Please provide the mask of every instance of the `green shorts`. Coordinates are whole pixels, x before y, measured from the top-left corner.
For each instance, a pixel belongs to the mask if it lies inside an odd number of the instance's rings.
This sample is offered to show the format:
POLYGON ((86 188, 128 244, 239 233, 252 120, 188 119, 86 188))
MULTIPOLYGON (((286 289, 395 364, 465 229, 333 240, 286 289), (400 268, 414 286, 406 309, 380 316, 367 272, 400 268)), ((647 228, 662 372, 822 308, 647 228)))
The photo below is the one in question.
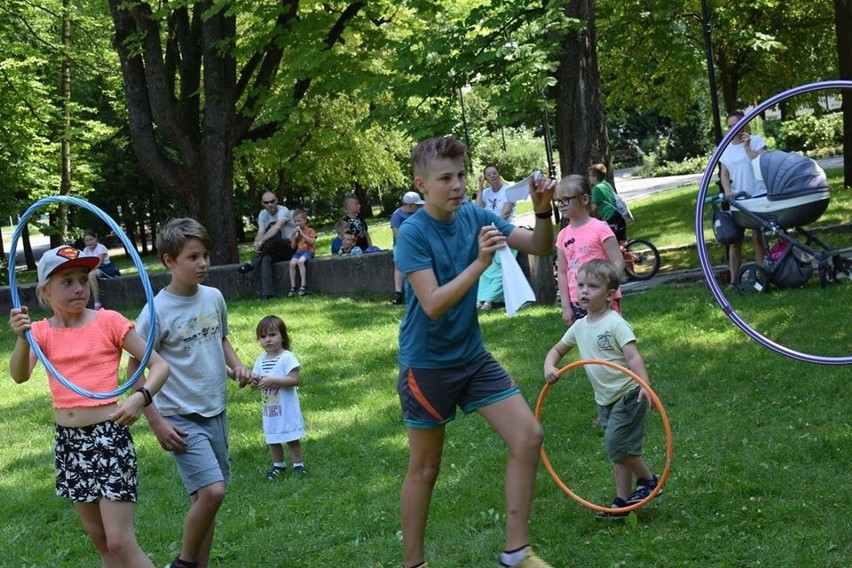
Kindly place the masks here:
POLYGON ((508 374, 489 353, 483 352, 465 365, 446 369, 428 369, 399 367, 398 389, 404 421, 407 427, 425 429, 439 428, 454 419, 457 406, 467 414, 500 401, 520 392, 518 387, 508 374))
POLYGON ((642 455, 642 445, 644 437, 646 416, 649 404, 645 399, 641 404, 636 401, 642 387, 638 386, 613 403, 606 406, 598 405, 598 412, 604 435, 604 443, 608 459, 613 462, 619 462, 628 457, 642 455))

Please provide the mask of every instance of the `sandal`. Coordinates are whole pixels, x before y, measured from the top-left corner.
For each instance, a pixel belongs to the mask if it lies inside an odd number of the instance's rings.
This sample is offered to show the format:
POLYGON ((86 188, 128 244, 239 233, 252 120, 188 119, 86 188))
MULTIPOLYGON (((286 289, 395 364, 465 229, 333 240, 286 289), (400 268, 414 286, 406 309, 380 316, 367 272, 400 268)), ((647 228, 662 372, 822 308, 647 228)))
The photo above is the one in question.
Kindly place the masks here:
POLYGON ((288 292, 288 297, 292 297, 295 296, 296 292, 296 288, 291 286, 288 292))
POLYGON ((303 296, 307 293, 307 289, 305 286, 301 286, 298 290, 298 294, 299 296, 303 296))

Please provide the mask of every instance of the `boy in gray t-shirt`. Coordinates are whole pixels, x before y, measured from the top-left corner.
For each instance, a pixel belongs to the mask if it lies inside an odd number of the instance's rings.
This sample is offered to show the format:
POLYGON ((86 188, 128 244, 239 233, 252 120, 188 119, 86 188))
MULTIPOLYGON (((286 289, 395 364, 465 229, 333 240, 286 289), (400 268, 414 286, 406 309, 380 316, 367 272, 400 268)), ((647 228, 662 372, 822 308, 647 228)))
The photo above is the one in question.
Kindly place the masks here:
MULTIPOLYGON (((251 373, 239 359, 228 339, 227 309, 222 294, 217 289, 201 285, 208 271, 210 238, 205 228, 193 219, 183 218, 169 221, 158 235, 157 246, 162 262, 171 271, 171 283, 154 297, 157 322, 151 322, 144 307, 136 323, 138 333, 146 338, 152 324, 156 329, 154 347, 170 365, 171 373, 166 385, 145 410, 146 417, 161 446, 172 454, 191 500, 180 553, 168 566, 175 568, 185 568, 208 564, 216 516, 223 499, 226 485, 230 480, 226 402, 227 378, 234 378, 243 386, 250 381, 251 373)), ((127 372, 133 372, 139 363, 131 358, 127 372)))

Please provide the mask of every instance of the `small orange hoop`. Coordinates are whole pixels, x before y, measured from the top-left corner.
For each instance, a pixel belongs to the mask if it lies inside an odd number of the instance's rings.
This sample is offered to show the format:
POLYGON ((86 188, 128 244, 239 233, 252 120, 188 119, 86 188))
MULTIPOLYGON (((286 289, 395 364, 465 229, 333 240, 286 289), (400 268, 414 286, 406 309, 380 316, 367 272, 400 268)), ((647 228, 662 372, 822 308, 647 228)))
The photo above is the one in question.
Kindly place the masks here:
MULTIPOLYGON (((621 508, 606 507, 589 502, 576 494, 562 481, 552 466, 543 445, 540 452, 542 461, 549 474, 560 488, 573 499, 582 505, 595 511, 619 514, 629 512, 643 507, 661 491, 670 473, 670 469, 673 452, 673 439, 669 420, 666 412, 659 398, 649 385, 631 370, 613 362, 595 359, 586 359, 573 362, 559 370, 559 378, 569 371, 578 367, 595 364, 611 367, 620 371, 631 378, 646 390, 660 414, 666 435, 666 456, 665 467, 657 485, 646 498, 636 503, 621 508)), ((541 423, 541 412, 544 401, 551 387, 551 383, 545 383, 538 398, 535 410, 535 418, 541 423)))

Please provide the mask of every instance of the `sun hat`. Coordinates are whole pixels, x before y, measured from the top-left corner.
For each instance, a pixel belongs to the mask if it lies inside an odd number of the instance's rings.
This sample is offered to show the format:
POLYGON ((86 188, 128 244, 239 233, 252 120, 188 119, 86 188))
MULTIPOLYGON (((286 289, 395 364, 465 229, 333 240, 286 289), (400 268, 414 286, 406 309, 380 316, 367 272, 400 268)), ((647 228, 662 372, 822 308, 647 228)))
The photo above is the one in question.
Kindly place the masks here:
POLYGON ((100 261, 99 257, 89 257, 80 256, 82 252, 73 246, 63 245, 54 248, 44 253, 37 265, 38 283, 40 285, 44 284, 51 275, 60 270, 64 270, 76 267, 83 267, 90 271, 97 267, 100 261))
POLYGON ((417 192, 411 191, 405 193, 402 200, 402 203, 407 205, 411 204, 422 205, 425 203, 417 192))

